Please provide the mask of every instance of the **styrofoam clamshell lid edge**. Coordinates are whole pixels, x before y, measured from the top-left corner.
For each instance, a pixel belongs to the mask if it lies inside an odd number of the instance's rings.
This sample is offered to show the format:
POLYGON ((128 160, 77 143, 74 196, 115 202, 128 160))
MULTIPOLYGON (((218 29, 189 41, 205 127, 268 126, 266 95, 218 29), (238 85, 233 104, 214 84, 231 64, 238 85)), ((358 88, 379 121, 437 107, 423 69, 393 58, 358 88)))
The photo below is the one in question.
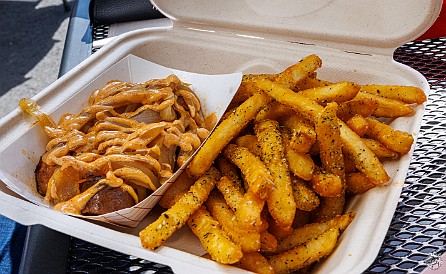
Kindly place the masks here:
POLYGON ((281 35, 290 41, 297 42, 311 41, 321 45, 329 45, 333 47, 351 49, 348 45, 354 45, 362 51, 367 51, 367 49, 386 48, 394 49, 418 37, 428 29, 436 20, 441 9, 442 1, 436 0, 403 0, 395 1, 379 0, 375 1, 361 0, 357 1, 345 0, 320 0, 316 1, 294 0, 263 1, 249 0, 228 0, 224 1, 188 0, 181 1, 169 0, 151 0, 155 7, 177 24, 224 28, 229 31, 245 33, 250 32, 264 35, 269 34, 281 35))

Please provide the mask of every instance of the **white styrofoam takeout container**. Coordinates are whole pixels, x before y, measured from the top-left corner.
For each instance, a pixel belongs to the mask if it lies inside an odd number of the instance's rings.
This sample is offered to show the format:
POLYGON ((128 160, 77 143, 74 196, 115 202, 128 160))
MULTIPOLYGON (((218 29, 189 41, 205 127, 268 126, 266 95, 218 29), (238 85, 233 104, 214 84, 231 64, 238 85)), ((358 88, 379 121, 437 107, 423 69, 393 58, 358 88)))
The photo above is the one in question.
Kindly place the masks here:
MULTIPOLYGON (((72 96, 120 60, 131 54, 164 66, 197 73, 216 74, 237 72, 250 73, 272 73, 280 71, 307 55, 316 53, 323 59, 323 66, 318 72, 318 77, 331 81, 347 80, 365 84, 373 83, 420 86, 428 95, 429 87, 425 78, 414 70, 393 60, 392 53, 399 46, 415 38, 426 30, 438 16, 442 1, 409 0, 403 1, 355 1, 343 0, 297 1, 287 0, 262 2, 251 0, 240 1, 228 0, 223 2, 155 0, 154 5, 173 20, 173 27, 139 30, 121 36, 100 50, 39 94, 35 98, 46 110, 66 102, 76 104, 72 96)), ((143 250, 137 233, 158 216, 154 209, 138 227, 129 229, 74 218, 44 207, 37 206, 19 197, 0 182, 0 213, 26 225, 39 223, 70 235, 122 252, 171 266, 174 272, 183 273, 214 272, 240 273, 244 270, 221 265, 199 257, 204 252, 199 243, 186 227, 173 235, 164 246, 155 251, 143 250)), ((346 208, 355 211, 358 215, 342 236, 335 252, 314 270, 319 273, 360 273, 370 265, 378 253, 398 202, 413 150, 396 161, 386 163, 385 167, 391 177, 390 183, 350 199, 346 208)), ((1 152, 29 128, 28 119, 21 111, 16 110, 1 121, 1 152)), ((415 138, 420 126, 425 105, 419 105, 413 116, 399 118, 390 122, 395 128, 412 133, 415 138)))

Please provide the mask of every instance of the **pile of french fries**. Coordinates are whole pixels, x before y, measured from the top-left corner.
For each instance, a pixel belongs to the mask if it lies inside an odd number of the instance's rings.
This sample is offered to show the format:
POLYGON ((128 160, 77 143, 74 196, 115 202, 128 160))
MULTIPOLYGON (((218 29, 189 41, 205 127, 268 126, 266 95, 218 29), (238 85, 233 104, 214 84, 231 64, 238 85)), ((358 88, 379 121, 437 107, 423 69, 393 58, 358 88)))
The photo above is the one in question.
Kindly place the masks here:
POLYGON ((426 101, 425 93, 417 87, 405 86, 361 85, 350 82, 331 83, 317 78, 316 70, 322 66, 322 60, 316 55, 310 55, 278 74, 258 75, 245 75, 240 87, 225 116, 180 177, 169 189, 160 201, 160 205, 167 209, 158 219, 139 233, 143 247, 153 250, 159 247, 177 230, 187 223, 207 251, 206 257, 223 264, 229 264, 258 273, 284 273, 300 269, 307 270, 316 262, 329 255, 335 248, 340 235, 354 219, 354 212, 343 212, 346 196, 361 193, 389 181, 389 176, 383 166, 383 161, 396 159, 410 150, 413 143, 411 134, 397 130, 375 118, 380 117, 393 118, 410 115, 414 112, 413 107, 426 101))

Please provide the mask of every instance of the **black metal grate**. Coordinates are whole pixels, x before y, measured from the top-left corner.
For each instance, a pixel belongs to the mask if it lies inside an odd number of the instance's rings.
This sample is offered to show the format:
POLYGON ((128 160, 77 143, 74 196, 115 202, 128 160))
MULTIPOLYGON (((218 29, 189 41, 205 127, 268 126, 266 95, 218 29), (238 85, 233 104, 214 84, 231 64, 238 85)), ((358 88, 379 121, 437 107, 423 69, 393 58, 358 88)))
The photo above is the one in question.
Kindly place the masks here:
MULTIPOLYGON (((406 64, 422 73, 428 81, 431 87, 431 91, 414 153, 405 184, 403 188, 399 203, 386 237, 375 262, 367 269, 366 273, 419 273, 426 268, 429 257, 433 255, 442 255, 445 251, 446 239, 445 235, 446 225, 446 127, 446 37, 432 40, 426 40, 409 43, 397 49, 394 55, 396 61, 406 64)), ((78 239, 72 238, 67 273, 173 273, 170 267, 129 256, 78 239)), ((95 29, 94 36, 95 40, 107 37, 108 29, 107 25, 95 29)))
MULTIPOLYGON (((111 26, 107 25, 98 25, 100 26, 96 26, 93 28, 93 32, 92 37, 93 35, 93 41, 95 41, 106 38, 108 37, 109 27, 111 26)), ((92 53, 94 53, 99 49, 94 48, 92 48, 92 53)))

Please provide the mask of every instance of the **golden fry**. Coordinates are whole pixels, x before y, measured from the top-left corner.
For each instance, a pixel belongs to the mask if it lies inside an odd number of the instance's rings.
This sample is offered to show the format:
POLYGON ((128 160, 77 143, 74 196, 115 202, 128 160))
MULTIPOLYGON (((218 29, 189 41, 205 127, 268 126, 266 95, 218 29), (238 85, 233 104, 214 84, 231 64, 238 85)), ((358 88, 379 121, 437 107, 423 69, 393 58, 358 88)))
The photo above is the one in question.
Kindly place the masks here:
POLYGON ((338 197, 342 194, 343 190, 343 184, 342 179, 338 176, 332 173, 324 172, 316 172, 309 182, 314 192, 323 197, 338 197))
POLYGON ((301 60, 296 64, 289 67, 284 71, 279 74, 274 81, 280 85, 291 89, 295 87, 295 86, 306 78, 322 65, 322 60, 318 56, 313 54, 306 57, 301 60))
POLYGON ((346 191, 342 192, 340 196, 336 197, 321 197, 320 200, 320 204, 318 208, 311 212, 311 218, 313 222, 321 222, 326 221, 338 215, 342 214, 344 210, 345 200, 345 192, 346 191))
POLYGON ((248 253, 244 253, 242 258, 241 258, 239 262, 235 263, 234 266, 250 271, 255 273, 264 274, 273 274, 274 272, 273 268, 272 267, 264 256, 257 252, 252 252, 248 253))
MULTIPOLYGON (((337 107, 337 103, 329 103, 316 119, 315 128, 320 151, 320 156, 323 170, 333 174, 339 178, 341 183, 341 190, 342 192, 345 185, 344 158, 342 148, 343 147, 341 137, 338 120, 336 115, 337 107)), ((339 195, 334 195, 333 191, 331 191, 331 195, 321 195, 327 197, 334 197, 339 195)), ((312 181, 313 182, 315 176, 313 176, 312 181)), ((333 190, 336 187, 332 187, 333 190)))
POLYGON ((266 231, 265 231, 260 234, 260 240, 261 244, 260 251, 263 252, 273 252, 276 250, 277 246, 277 240, 275 236, 270 233, 266 231))
POLYGON ((202 205, 215 185, 220 176, 219 171, 215 168, 211 167, 205 174, 196 181, 187 194, 186 194, 177 202, 171 207, 159 216, 159 218, 152 223, 139 233, 139 234, 143 247, 153 250, 162 245, 173 233, 184 225, 192 214, 202 205))
POLYGON ((331 82, 326 81, 319 79, 311 77, 307 77, 295 86, 295 90, 303 90, 308 89, 321 87, 326 86, 332 84, 331 82))
POLYGON ((260 109, 265 105, 269 103, 272 99, 264 93, 260 92, 250 97, 232 112, 228 118, 223 120, 212 133, 202 147, 197 153, 188 166, 187 169, 188 174, 193 178, 198 177, 206 171, 212 164, 215 159, 222 150, 257 114, 260 109))
POLYGON ((343 102, 338 105, 337 116, 340 119, 345 122, 352 117, 356 115, 360 115, 364 117, 367 117, 374 114, 378 106, 377 100, 370 98, 359 98, 355 97, 354 99, 346 102, 343 102))
POLYGON ((316 133, 313 127, 310 122, 299 115, 295 113, 287 116, 280 120, 280 123, 291 131, 291 139, 288 145, 297 152, 302 153, 308 153, 316 140, 316 133))
POLYGON ((280 120, 282 117, 295 114, 295 112, 291 109, 276 101, 273 101, 267 105, 262 109, 259 112, 255 118, 255 122, 257 123, 263 120, 280 120))
POLYGON ((261 147, 260 143, 255 135, 253 135, 247 134, 249 135, 245 135, 237 137, 234 141, 234 143, 240 146, 245 147, 251 152, 257 156, 260 157, 261 155, 261 147))
POLYGON ((411 86, 403 86, 381 85, 365 85, 361 87, 361 91, 387 98, 400 100, 406 103, 410 104, 414 103, 417 104, 421 104, 425 102, 427 98, 423 90, 417 87, 411 86))
POLYGON ((296 204, 297 209, 305 211, 312 211, 318 207, 320 203, 320 199, 319 198, 311 188, 302 180, 296 177, 292 177, 292 182, 293 192, 296 204))
POLYGON ((298 246, 288 251, 276 255, 268 256, 268 259, 273 268, 276 273, 288 273, 300 269, 313 263, 331 254, 335 247, 340 233, 338 229, 329 229, 329 230, 307 242, 303 245, 298 246))
POLYGON ((378 140, 388 148, 396 152, 404 154, 409 152, 411 148, 414 141, 413 137, 409 133, 393 129, 392 127, 388 125, 371 118, 366 118, 369 124, 369 129, 367 135, 374 139, 378 140))
POLYGON ((359 92, 356 98, 360 99, 363 98, 368 98, 376 100, 378 104, 377 108, 373 114, 373 116, 378 117, 383 117, 392 118, 412 115, 414 111, 411 105, 405 103, 399 100, 386 98, 364 92, 359 92))
POLYGON ((395 159, 399 157, 399 154, 383 145, 380 141, 374 139, 364 138, 363 137, 363 142, 367 145, 378 158, 383 159, 395 159))
POLYGON ((360 115, 356 115, 352 117, 345 123, 353 130, 353 131, 361 137, 362 137, 367 133, 368 127, 368 123, 366 119, 362 116, 360 115))
POLYGON ((224 198, 233 211, 237 211, 237 208, 240 201, 243 197, 244 195, 244 191, 241 187, 241 186, 237 184, 226 176, 222 176, 216 185, 219 191, 223 194, 224 198))
POLYGON ((312 178, 314 169, 314 164, 313 160, 309 154, 300 153, 291 148, 290 144, 291 138, 290 134, 285 130, 281 131, 283 137, 283 141, 285 152, 285 157, 288 163, 290 171, 296 176, 305 180, 309 180, 312 178))
POLYGON ((270 120, 265 120, 255 125, 255 131, 258 139, 261 145, 262 151, 261 158, 266 165, 273 179, 275 187, 274 191, 270 191, 266 199, 269 212, 279 225, 285 227, 291 227, 296 209, 288 166, 284 156, 284 149, 282 143, 282 137, 279 131, 279 126, 278 122, 270 120))
POLYGON ((233 264, 239 261, 243 256, 240 246, 231 241, 228 235, 221 229, 218 221, 213 218, 207 210, 202 207, 197 210, 188 220, 188 224, 192 231, 199 239, 201 243, 213 260, 223 264, 233 264))
POLYGON ((348 194, 360 194, 365 192, 375 187, 376 185, 371 182, 365 175, 359 172, 355 172, 347 174, 346 178, 346 182, 347 188, 346 190, 348 194))
POLYGON ((260 233, 255 231, 247 231, 240 228, 235 221, 235 215, 231 208, 227 205, 224 199, 221 195, 221 193, 213 191, 209 196, 205 204, 206 208, 211 214, 220 224, 222 228, 234 242, 240 246, 243 252, 254 252, 260 250, 261 242, 260 233))
POLYGON ((262 231, 267 228, 267 223, 262 216, 262 212, 264 207, 265 201, 252 192, 248 188, 248 190, 240 201, 237 205, 237 211, 235 211, 236 219, 238 224, 244 229, 249 230, 262 231))
POLYGON ((230 144, 226 146, 223 152, 226 157, 240 169, 248 185, 251 192, 259 196, 260 198, 265 199, 268 192, 274 187, 274 182, 272 177, 265 165, 258 157, 253 154, 246 148, 238 146, 234 144, 230 144))
POLYGON ((333 218, 323 222, 317 222, 308 224, 302 227, 297 228, 293 230, 292 234, 286 238, 278 241, 278 245, 274 254, 277 254, 289 250, 305 243, 321 234, 330 229, 335 228, 340 230, 341 232, 345 230, 349 224, 354 220, 355 214, 351 211, 342 215, 338 215, 333 218))
POLYGON ((313 88, 299 91, 300 94, 317 102, 320 104, 325 104, 329 102, 339 102, 337 103, 348 101, 354 98, 358 93, 360 89, 360 85, 350 82, 338 82, 330 85, 313 88))

